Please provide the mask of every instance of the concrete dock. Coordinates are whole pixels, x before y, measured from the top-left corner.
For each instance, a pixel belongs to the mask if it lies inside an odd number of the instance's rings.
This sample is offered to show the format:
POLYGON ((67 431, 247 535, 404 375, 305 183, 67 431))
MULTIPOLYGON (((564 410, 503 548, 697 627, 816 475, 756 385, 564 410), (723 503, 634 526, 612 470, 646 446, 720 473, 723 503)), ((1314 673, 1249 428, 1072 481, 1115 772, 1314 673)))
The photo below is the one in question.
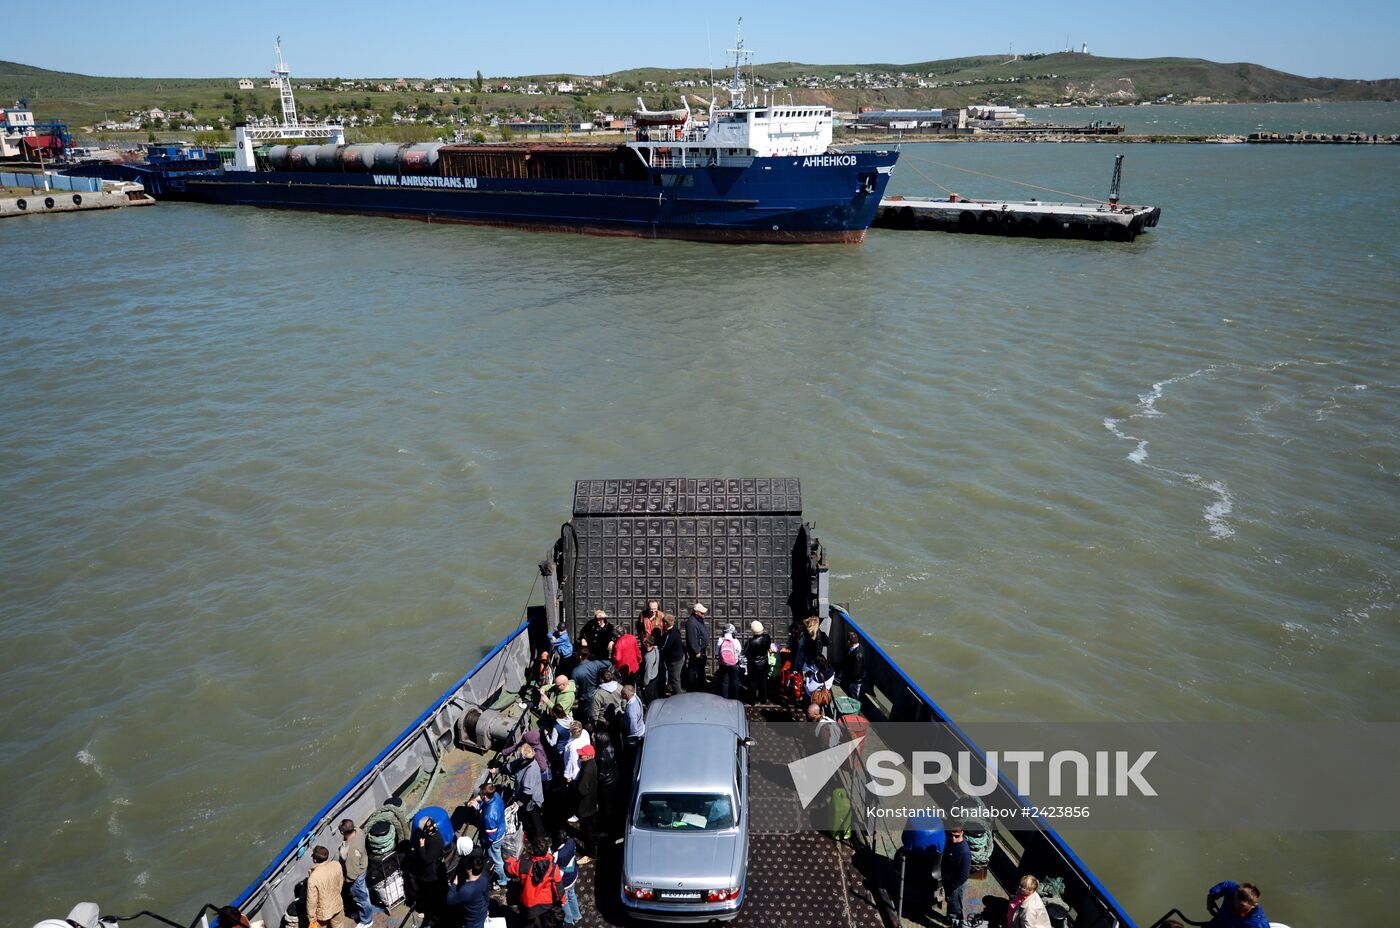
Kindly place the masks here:
POLYGON ((1133 206, 1084 203, 1056 203, 1036 201, 979 201, 956 198, 943 199, 891 196, 882 199, 872 227, 908 230, 931 230, 1028 237, 1082 239, 1102 241, 1131 241, 1148 228, 1155 227, 1162 213, 1159 207, 1133 206))
POLYGON ((122 184, 118 185, 106 185, 99 191, 40 190, 28 194, 0 196, 0 218, 9 217, 152 205, 157 201, 138 184, 122 184))

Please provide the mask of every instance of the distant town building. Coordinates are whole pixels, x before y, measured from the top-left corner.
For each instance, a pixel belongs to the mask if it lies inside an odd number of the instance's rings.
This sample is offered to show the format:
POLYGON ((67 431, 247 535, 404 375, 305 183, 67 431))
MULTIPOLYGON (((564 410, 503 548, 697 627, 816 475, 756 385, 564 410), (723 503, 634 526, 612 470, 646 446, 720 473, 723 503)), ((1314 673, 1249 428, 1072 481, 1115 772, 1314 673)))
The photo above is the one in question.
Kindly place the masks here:
POLYGON ((940 109, 917 110, 913 109, 897 109, 875 110, 862 107, 859 121, 861 125, 887 127, 893 129, 911 129, 941 126, 944 111, 940 109))
POLYGON ((251 79, 245 78, 239 80, 237 84, 239 90, 250 90, 254 89, 254 81, 251 79))

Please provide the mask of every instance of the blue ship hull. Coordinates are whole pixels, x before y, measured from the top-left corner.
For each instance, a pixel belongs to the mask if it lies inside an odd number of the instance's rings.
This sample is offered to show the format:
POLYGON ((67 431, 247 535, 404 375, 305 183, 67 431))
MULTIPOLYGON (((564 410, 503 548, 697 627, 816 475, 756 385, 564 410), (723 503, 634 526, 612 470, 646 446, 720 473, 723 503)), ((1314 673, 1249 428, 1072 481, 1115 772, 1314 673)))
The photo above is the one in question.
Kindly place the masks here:
POLYGON ((874 218, 898 152, 855 152, 836 155, 755 158, 750 165, 654 168, 639 180, 559 180, 489 177, 469 178, 386 174, 294 171, 225 172, 187 178, 182 198, 209 203, 387 216, 437 222, 456 222, 611 235, 733 242, 860 242, 874 218))

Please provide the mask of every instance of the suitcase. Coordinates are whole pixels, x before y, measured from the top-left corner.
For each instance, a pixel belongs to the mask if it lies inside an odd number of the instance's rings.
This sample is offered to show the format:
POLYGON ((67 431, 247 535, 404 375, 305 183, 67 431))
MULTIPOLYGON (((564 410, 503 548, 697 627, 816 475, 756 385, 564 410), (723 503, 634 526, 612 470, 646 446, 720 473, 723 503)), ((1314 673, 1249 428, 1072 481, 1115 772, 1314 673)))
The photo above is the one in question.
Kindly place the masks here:
MULTIPOLYGON (((839 722, 845 734, 843 740, 852 741, 865 735, 868 731, 870 724, 867 718, 859 714, 847 714, 839 716, 839 722)), ((862 741, 854 753, 863 760, 864 745, 862 741)), ((852 762, 853 766, 855 762, 854 756, 852 762)))

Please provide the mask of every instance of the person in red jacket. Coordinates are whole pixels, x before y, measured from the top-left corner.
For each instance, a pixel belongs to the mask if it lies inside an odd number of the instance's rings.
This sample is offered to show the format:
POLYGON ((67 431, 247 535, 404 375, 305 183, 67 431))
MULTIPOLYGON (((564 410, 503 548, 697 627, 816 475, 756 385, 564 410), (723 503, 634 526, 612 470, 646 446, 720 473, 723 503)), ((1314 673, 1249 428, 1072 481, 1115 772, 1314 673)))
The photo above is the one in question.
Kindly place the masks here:
POLYGON ((528 860, 509 858, 506 863, 507 876, 521 881, 520 902, 524 926, 534 928, 543 924, 548 913, 561 907, 563 897, 562 874, 554 859, 546 841, 531 842, 528 848, 528 860))
POLYGON ((632 682, 640 666, 641 658, 640 643, 636 635, 626 632, 619 637, 614 645, 613 660, 620 679, 624 682, 632 682))

